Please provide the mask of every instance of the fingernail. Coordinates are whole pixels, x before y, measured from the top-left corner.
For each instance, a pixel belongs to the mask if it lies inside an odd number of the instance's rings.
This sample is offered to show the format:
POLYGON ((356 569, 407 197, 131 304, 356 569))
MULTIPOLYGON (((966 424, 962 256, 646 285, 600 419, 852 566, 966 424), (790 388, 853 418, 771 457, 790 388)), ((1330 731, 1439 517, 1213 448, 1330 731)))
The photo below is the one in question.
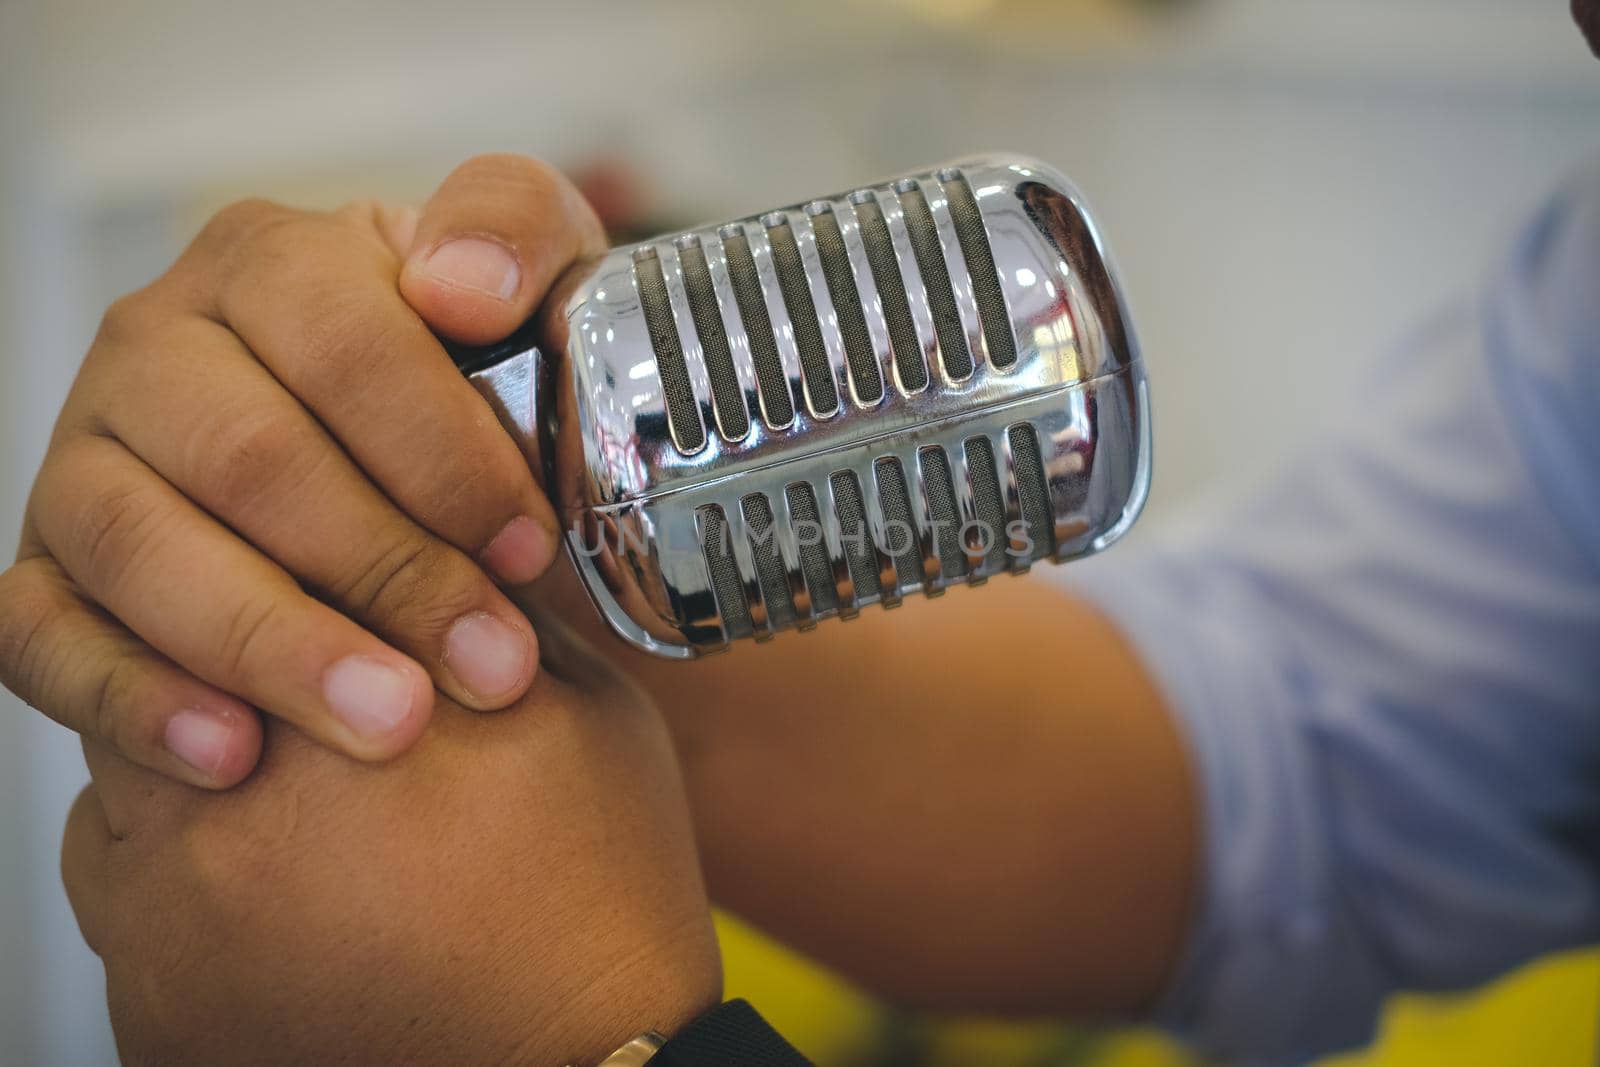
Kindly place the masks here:
POLYGON ((215 777, 228 756, 228 744, 233 732, 233 724, 223 716, 195 709, 182 709, 169 719, 164 732, 164 743, 170 752, 187 765, 209 778, 215 777))
POLYGON ((324 699, 335 715, 359 737, 376 738, 390 733, 410 716, 416 704, 417 688, 415 679, 408 673, 368 656, 352 655, 338 661, 326 672, 323 681, 324 699))
POLYGON ((484 293, 501 300, 508 300, 516 293, 520 284, 520 269, 515 257, 506 246, 481 238, 456 238, 437 246, 423 263, 423 271, 443 283, 452 287, 484 293))
POLYGON ((546 530, 533 519, 524 516, 515 518, 508 522, 481 553, 480 560, 502 580, 510 584, 523 584, 536 579, 548 564, 553 553, 552 539, 546 530))
POLYGON ((445 639, 444 664, 465 689, 481 699, 492 699, 509 694, 522 685, 529 671, 532 648, 527 635, 488 613, 477 613, 460 618, 451 628, 445 639))

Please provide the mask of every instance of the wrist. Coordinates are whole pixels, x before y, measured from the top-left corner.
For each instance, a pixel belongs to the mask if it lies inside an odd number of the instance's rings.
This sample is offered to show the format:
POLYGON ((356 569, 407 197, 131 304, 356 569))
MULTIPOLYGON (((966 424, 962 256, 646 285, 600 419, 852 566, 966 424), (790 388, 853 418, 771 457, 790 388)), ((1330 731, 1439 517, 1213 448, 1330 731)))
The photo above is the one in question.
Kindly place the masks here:
POLYGON ((689 945, 680 943, 671 950, 643 952, 620 964, 582 990, 550 1021, 548 1046, 558 1052, 556 1062, 583 1067, 596 1066, 637 1036, 652 1031, 669 1039, 722 1002, 721 960, 714 941, 696 936, 689 945))

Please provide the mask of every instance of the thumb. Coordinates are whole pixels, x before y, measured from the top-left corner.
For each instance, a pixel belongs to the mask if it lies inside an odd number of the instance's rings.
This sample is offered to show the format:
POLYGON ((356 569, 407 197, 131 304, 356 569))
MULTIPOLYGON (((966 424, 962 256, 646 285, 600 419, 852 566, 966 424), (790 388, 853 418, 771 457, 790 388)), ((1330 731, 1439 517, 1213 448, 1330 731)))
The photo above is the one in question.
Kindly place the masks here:
POLYGON ((545 163, 516 155, 485 155, 468 160, 449 175, 421 211, 399 280, 402 296, 436 333, 467 345, 484 345, 504 338, 530 316, 555 281, 574 261, 605 251, 605 236, 594 212, 573 184, 545 163))

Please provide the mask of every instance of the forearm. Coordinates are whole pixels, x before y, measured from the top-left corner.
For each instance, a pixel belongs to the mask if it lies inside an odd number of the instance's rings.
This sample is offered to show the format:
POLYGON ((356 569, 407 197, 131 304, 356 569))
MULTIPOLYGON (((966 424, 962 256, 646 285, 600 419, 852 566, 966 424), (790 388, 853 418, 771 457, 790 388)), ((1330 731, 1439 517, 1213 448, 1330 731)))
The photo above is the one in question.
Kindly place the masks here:
POLYGON ((1179 951, 1197 875, 1197 809, 1189 766, 1171 721, 1133 652, 1094 610, 1037 578, 995 581, 981 591, 956 590, 939 602, 909 601, 901 608, 687 665, 637 658, 633 667, 666 710, 680 750, 711 890, 719 902, 894 1000, 942 1010, 1101 1013, 1137 1009, 1157 994, 1179 951))

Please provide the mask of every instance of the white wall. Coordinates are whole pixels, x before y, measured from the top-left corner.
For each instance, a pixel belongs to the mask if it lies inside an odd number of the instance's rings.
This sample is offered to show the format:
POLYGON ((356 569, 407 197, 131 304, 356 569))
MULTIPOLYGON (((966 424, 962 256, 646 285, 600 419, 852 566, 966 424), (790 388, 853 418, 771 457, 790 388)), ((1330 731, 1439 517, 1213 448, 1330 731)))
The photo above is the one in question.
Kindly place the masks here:
MULTIPOLYGON (((629 153, 661 180, 663 195, 695 217, 757 209, 975 149, 1006 146, 1042 156, 1073 174, 1095 202, 1122 263, 1151 365, 1157 410, 1157 481, 1148 526, 1227 481, 1253 481, 1318 418, 1336 417, 1340 384, 1370 367, 1386 343, 1436 303, 1471 287, 1520 214, 1569 166, 1600 148, 1600 65, 1588 59, 1559 2, 1510 4, 1486 0, 1219 0, 1145 34, 1083 15, 1038 25, 1051 6, 1036 0, 1001 0, 998 29, 937 27, 906 14, 907 0, 813 4, 801 14, 774 3, 560 4, 281 1, 266 15, 246 2, 14 3, 0 6, 0 412, 5 422, 0 529, 13 530, 53 412, 104 302, 159 270, 207 206, 244 191, 325 201, 369 191, 419 197, 459 156, 510 147, 562 159, 601 147, 629 153)), ((97 970, 77 939, 56 884, 54 838, 82 772, 71 738, 11 701, 0 724, 0 1062, 77 1065, 109 1060, 97 970)))

